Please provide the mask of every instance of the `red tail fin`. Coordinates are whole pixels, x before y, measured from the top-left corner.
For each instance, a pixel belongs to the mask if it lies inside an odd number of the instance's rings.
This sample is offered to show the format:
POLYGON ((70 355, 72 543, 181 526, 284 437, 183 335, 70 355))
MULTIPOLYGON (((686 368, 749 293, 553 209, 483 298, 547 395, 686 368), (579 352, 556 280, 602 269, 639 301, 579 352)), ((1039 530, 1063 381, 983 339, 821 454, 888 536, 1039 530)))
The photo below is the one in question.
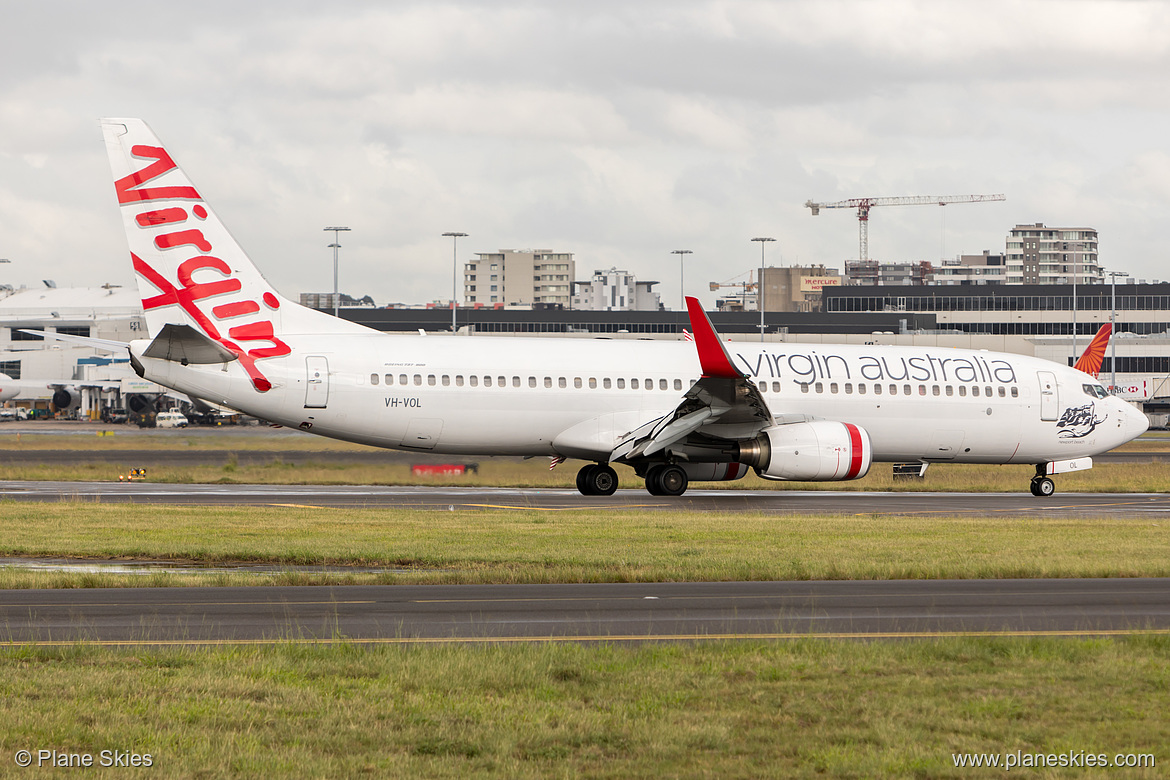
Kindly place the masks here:
POLYGON ((1074 366, 1078 370, 1091 375, 1096 378, 1100 371, 1105 353, 1111 334, 1111 323, 1105 323, 1099 330, 1074 366))

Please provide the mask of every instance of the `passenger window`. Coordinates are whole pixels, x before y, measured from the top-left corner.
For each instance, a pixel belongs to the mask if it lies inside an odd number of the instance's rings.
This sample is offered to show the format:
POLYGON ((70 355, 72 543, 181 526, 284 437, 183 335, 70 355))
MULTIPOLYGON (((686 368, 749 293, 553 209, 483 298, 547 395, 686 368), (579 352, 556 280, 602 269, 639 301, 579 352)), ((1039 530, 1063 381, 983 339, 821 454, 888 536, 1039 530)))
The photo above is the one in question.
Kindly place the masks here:
POLYGON ((824 388, 822 382, 816 382, 814 386, 815 392, 819 394, 819 393, 823 393, 824 388))
POLYGON ((588 384, 590 389, 596 389, 597 385, 597 380, 593 377, 589 377, 588 384))
POLYGON ((801 392, 807 394, 809 391, 809 384, 804 382, 803 381, 800 385, 801 392))
POLYGON ((483 378, 483 387, 492 387, 492 377, 489 375, 483 378))
POLYGON ((659 379, 659 389, 663 391, 668 390, 668 382, 665 378, 659 379))
POLYGON ((766 392, 767 390, 767 383, 763 381, 758 382, 758 387, 761 392, 766 392))
POLYGON ((408 384, 408 376, 405 374, 401 374, 399 377, 399 384, 404 386, 408 384))
POLYGON ((393 380, 394 378, 393 374, 384 374, 384 381, 386 385, 393 385, 393 380))
POLYGON ((936 385, 932 385, 932 394, 935 396, 939 396, 941 393, 940 386, 936 385))
POLYGON ((512 381, 512 387, 517 388, 521 386, 521 379, 517 376, 513 376, 512 381))
POLYGON ((992 394, 992 389, 990 386, 986 386, 988 387, 985 387, 985 393, 986 397, 992 397, 993 393, 992 394))
POLYGON ((603 389, 611 389, 612 384, 611 379, 607 377, 603 379, 603 389))
POLYGON ((639 380, 636 378, 632 378, 630 381, 630 385, 631 389, 639 389, 639 380))
POLYGON ((553 388, 553 383, 552 378, 546 376, 544 379, 544 388, 553 388))
POLYGON ((844 383, 844 390, 845 394, 853 394, 853 387, 852 383, 844 383))
POLYGON ((446 387, 450 385, 450 375, 442 375, 441 381, 442 385, 446 387))
POLYGON ((966 386, 959 386, 958 391, 960 397, 966 397, 967 393, 966 386))
POLYGON ((455 382, 456 386, 461 387, 464 385, 464 379, 463 375, 456 375, 455 382))
POLYGON ((971 389, 971 395, 974 397, 978 397, 980 394, 980 388, 977 386, 973 386, 971 389))
POLYGON ((497 387, 507 387, 507 378, 504 376, 498 376, 497 387))
POLYGON ((1013 386, 1011 389, 1011 397, 1016 398, 1014 397, 1018 397, 1018 388, 1013 386))
POLYGON ((619 378, 616 380, 617 388, 620 389, 625 389, 626 383, 625 378, 619 378))
POLYGON ((582 387, 582 379, 579 377, 574 377, 574 388, 579 389, 582 387))
POLYGON ((862 394, 862 395, 866 394, 867 390, 867 386, 863 383, 858 383, 857 388, 858 394, 862 394))
POLYGON ((561 390, 567 388, 567 379, 564 377, 558 377, 558 385, 561 390))
POLYGON ((653 390, 654 388, 653 379, 647 378, 644 382, 643 386, 645 390, 653 390))
POLYGON ((677 392, 682 390, 682 381, 679 379, 674 379, 674 388, 677 392))
POLYGON ((371 384, 375 386, 379 384, 379 375, 375 373, 370 375, 370 380, 371 384))
POLYGON ((897 385, 893 384, 889 384, 889 394, 892 395, 897 395, 897 385))
POLYGON ((912 386, 908 384, 903 386, 903 395, 912 395, 912 386))
POLYGON ((435 386, 437 381, 435 375, 428 375, 427 380, 428 386, 435 386))
POLYGON ((1006 397, 1006 391, 1004 387, 1001 385, 998 389, 998 394, 1000 398, 1006 397))
POLYGON ((469 378, 469 385, 472 387, 478 387, 478 376, 472 374, 469 378))
POLYGON ((419 373, 414 376, 414 383, 417 387, 422 385, 422 377, 419 373))
POLYGON ((874 389, 874 394, 879 395, 883 394, 882 393, 882 385, 878 384, 875 384, 874 389))
POLYGON ((777 381, 772 383, 772 392, 779 393, 781 389, 781 384, 777 381))
POLYGON ((536 377, 529 376, 528 383, 530 388, 537 388, 537 381, 536 377))
POLYGON ((949 397, 954 395, 954 387, 949 385, 945 387, 945 394, 949 397))
POLYGON ((830 384, 830 391, 833 395, 838 393, 838 385, 835 381, 830 384))

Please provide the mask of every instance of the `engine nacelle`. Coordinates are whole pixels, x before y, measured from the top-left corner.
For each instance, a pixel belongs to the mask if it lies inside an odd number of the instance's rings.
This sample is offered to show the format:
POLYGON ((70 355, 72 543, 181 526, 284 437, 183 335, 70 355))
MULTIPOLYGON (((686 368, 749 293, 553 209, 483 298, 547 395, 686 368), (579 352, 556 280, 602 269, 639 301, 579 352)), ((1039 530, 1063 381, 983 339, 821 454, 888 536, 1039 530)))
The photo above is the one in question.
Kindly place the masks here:
POLYGON ((689 481, 728 481, 743 478, 749 472, 749 468, 746 464, 734 462, 730 463, 725 462, 717 463, 697 463, 687 462, 678 464, 687 474, 689 481))
POLYGON ((857 479, 865 476, 872 462, 872 445, 867 432, 858 426, 834 421, 814 421, 773 426, 765 429, 755 439, 740 444, 742 462, 754 467, 760 476, 767 479, 795 481, 829 481, 857 479))
POLYGON ((81 399, 81 395, 77 388, 70 386, 65 387, 57 387, 54 391, 52 398, 52 403, 57 411, 70 411, 77 408, 80 404, 81 399))

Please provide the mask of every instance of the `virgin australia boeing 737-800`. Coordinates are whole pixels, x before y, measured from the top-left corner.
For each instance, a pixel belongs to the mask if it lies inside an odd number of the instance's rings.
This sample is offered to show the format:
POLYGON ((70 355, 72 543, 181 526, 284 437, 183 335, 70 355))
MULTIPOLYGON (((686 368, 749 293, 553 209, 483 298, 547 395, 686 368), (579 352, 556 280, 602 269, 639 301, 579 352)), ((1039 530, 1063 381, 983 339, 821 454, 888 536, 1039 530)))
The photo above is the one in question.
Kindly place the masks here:
POLYGON ((139 119, 106 119, 102 123, 150 338, 128 344, 132 364, 141 376, 183 393, 311 433, 387 448, 457 454, 545 456, 586 460, 576 485, 586 495, 609 495, 618 483, 611 462, 631 465, 652 494, 681 495, 691 481, 738 479, 752 469, 766 479, 807 481, 863 478, 874 460, 1035 464, 1032 493, 1049 496, 1055 488, 1049 475, 1091 467, 1091 456, 1116 447, 1147 430, 1146 417, 1080 371, 1039 359, 1010 354, 937 348, 730 343, 721 341, 696 299, 687 298, 694 342, 473 338, 385 334, 294 304, 270 286, 146 124, 139 119))

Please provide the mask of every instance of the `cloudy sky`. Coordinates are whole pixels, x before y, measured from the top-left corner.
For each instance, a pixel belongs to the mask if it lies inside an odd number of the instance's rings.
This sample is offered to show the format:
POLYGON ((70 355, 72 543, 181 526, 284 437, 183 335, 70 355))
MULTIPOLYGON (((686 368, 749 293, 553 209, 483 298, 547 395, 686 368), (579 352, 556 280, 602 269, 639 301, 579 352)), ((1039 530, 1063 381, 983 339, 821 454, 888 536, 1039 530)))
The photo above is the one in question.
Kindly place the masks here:
POLYGON ((62 286, 133 283, 97 118, 136 115, 147 120, 271 281, 287 295, 332 288, 331 224, 349 225, 342 249, 341 290, 385 302, 421 302, 450 297, 452 248, 443 231, 462 231, 460 259, 501 248, 547 248, 575 253, 579 278, 612 265, 660 282, 664 302, 677 306, 680 275, 674 249, 689 249, 686 291, 712 303, 707 282, 740 279, 760 260, 754 236, 773 236, 768 263, 840 266, 857 255, 857 220, 850 210, 823 211, 815 219, 803 203, 869 196, 1005 193, 1005 203, 875 208, 870 224, 870 255, 882 261, 929 260, 1004 248, 1005 233, 1018 222, 1098 228, 1104 266, 1147 278, 1170 278, 1166 238, 1170 207, 1170 5, 1163 2, 1036 1, 726 2, 292 2, 23 2, 0 0, 0 258, 0 282, 34 285, 49 277, 62 286))

